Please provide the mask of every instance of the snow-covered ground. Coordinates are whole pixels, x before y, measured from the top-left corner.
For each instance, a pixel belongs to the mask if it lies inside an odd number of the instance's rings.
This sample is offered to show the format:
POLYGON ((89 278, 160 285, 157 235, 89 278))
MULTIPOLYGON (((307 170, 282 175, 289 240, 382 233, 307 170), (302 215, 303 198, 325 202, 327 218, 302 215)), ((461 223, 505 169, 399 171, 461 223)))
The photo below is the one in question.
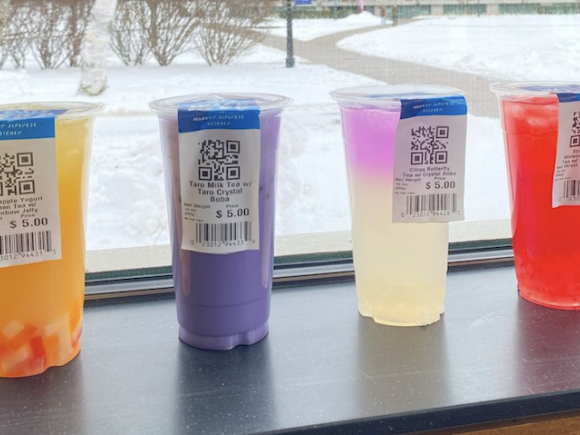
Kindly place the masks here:
POLYGON ((424 19, 407 25, 387 28, 345 38, 339 42, 338 47, 364 54, 407 61, 507 80, 577 80, 580 76, 580 15, 516 15, 512 16, 492 16, 424 19))
MULTIPOLYGON (((381 19, 369 12, 364 12, 335 20, 333 19, 293 19, 293 35, 294 39, 304 41, 309 41, 319 37, 325 36, 345 31, 361 29, 368 27, 377 26, 381 24, 381 19)), ((287 33, 286 20, 282 19, 272 19, 263 26, 263 30, 275 36, 286 37, 287 33)))
MULTIPOLYGON (((151 63, 142 67, 125 67, 111 58, 108 91, 94 100, 106 102, 107 108, 96 122, 94 152, 91 171, 88 248, 95 249, 163 244, 168 243, 168 236, 162 164, 156 119, 149 111, 147 103, 154 99, 190 93, 225 91, 246 91, 278 93, 291 97, 296 101, 284 114, 279 164, 277 233, 284 234, 347 230, 349 226, 348 195, 338 107, 329 96, 329 91, 341 87, 378 83, 369 78, 298 60, 296 68, 284 68, 285 52, 261 46, 232 66, 208 68, 196 54, 182 55, 173 66, 161 68, 151 63)), ((400 50, 396 43, 377 43, 377 38, 389 38, 389 34, 401 34, 399 44, 408 44, 403 52, 411 53, 421 62, 432 63, 445 53, 438 51, 446 32, 458 31, 449 50, 453 53, 461 48, 465 62, 477 62, 480 73, 515 79, 538 79, 541 71, 545 71, 545 79, 572 78, 564 71, 575 71, 580 57, 573 49, 579 43, 569 38, 578 32, 570 27, 580 18, 561 16, 521 17, 442 18, 373 32, 374 46, 400 50), (528 72, 521 74, 513 63, 500 61, 501 56, 517 63, 526 59, 528 72), (412 37, 420 27, 423 39, 411 49, 412 37), (535 40, 536 58, 534 65, 532 49, 535 40), (502 44, 494 39, 503 34, 502 44), (568 46, 569 58, 562 54, 568 46)), ((502 137, 499 120, 468 116, 466 203, 466 219, 473 221, 508 218, 509 209, 502 137)), ((0 70, 0 102, 43 100, 83 100, 76 94, 80 73, 77 68, 43 72, 31 67, 25 71, 0 70)), ((458 53, 456 61, 447 63, 447 67, 462 63, 458 53)))
POLYGON ((161 68, 157 66, 125 67, 112 60, 109 72, 109 88, 102 96, 92 99, 76 95, 80 73, 79 69, 8 71, 0 71, 0 104, 4 102, 43 100, 92 100, 105 102, 107 107, 95 124, 94 152, 91 167, 89 210, 88 249, 100 249, 161 244, 168 244, 168 236, 162 163, 156 117, 149 112, 148 103, 159 98, 190 93, 216 92, 261 92, 281 94, 293 98, 296 102, 285 112, 281 138, 278 191, 278 212, 277 229, 279 234, 342 230, 349 227, 347 190, 338 109, 328 93, 336 87, 378 83, 370 79, 318 65, 300 64, 294 69, 284 68, 285 52, 259 47, 239 64, 226 67, 208 67, 194 55, 186 56, 170 67, 161 68))

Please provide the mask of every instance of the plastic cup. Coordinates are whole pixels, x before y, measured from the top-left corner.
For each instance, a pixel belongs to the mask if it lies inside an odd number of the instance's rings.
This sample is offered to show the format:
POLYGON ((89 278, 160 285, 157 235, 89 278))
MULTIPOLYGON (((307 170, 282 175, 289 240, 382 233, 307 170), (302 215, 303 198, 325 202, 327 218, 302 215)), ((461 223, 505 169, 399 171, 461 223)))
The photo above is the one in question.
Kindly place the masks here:
POLYGON ((190 345, 204 349, 227 350, 239 345, 249 345, 259 341, 267 335, 273 270, 276 169, 279 134, 282 110, 292 101, 285 97, 265 94, 213 94, 183 96, 154 101, 149 105, 159 118, 167 196, 173 258, 173 271, 180 339, 190 345), (178 107, 180 103, 206 101, 217 102, 222 100, 254 101, 260 108, 260 135, 261 139, 259 189, 259 249, 226 254, 202 253, 181 249, 182 231, 182 219, 178 127, 178 107))
POLYGON ((348 88, 332 92, 332 97, 338 101, 340 107, 350 193, 353 249, 358 308, 361 315, 371 317, 378 323, 396 326, 411 326, 426 325, 437 321, 444 310, 448 248, 448 223, 392 223, 394 141, 401 110, 401 99, 423 98, 462 95, 457 89, 445 87, 419 86, 380 86, 348 88))
POLYGON ((21 377, 39 374, 53 366, 61 366, 74 359, 80 351, 85 277, 85 227, 88 190, 89 162, 91 151, 93 120, 103 107, 99 104, 63 102, 59 103, 33 103, 0 105, 0 111, 13 110, 44 110, 67 109, 66 113, 58 116, 55 121, 55 134, 62 259, 0 268, 0 377, 21 377))
POLYGON ((499 100, 506 153, 511 205, 512 238, 519 295, 528 301, 548 307, 564 309, 580 309, 580 233, 575 229, 580 219, 580 206, 568 206, 552 207, 552 192, 557 151, 559 116, 559 102, 555 92, 536 90, 540 87, 551 87, 555 90, 559 87, 575 85, 579 83, 499 83, 491 86, 499 100))

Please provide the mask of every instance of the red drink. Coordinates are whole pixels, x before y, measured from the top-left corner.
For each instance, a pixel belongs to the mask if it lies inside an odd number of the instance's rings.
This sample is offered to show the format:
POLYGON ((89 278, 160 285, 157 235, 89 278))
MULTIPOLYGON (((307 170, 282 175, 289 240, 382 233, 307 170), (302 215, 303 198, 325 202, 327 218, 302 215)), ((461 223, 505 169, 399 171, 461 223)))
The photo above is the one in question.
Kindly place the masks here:
POLYGON ((580 222, 580 206, 568 206, 552 207, 552 192, 557 149, 559 108, 558 98, 555 94, 529 92, 526 96, 520 91, 510 95, 504 93, 506 87, 495 88, 499 95, 508 166, 512 215, 513 246, 519 294, 525 299, 544 306, 563 309, 580 309, 580 232, 577 227, 580 222))

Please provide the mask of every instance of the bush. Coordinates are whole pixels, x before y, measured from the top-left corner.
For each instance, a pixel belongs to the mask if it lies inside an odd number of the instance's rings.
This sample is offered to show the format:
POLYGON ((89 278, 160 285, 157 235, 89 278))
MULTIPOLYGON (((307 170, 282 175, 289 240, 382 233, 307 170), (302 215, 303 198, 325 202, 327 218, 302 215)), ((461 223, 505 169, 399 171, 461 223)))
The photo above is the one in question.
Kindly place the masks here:
MULTIPOLYGON (((82 42, 94 0, 44 0, 40 1, 24 0, 11 0, 10 5, 5 23, 2 34, 2 48, 0 56, 0 67, 9 59, 17 69, 25 66, 26 56, 30 51, 42 69, 55 69, 66 63, 71 66, 78 66, 82 42)), ((2 0, 0 0, 0 13, 2 13, 2 0)))
POLYGON ((150 54, 148 41, 146 40, 144 31, 148 17, 148 8, 142 0, 120 0, 117 5, 115 17, 110 29, 110 42, 112 51, 118 56, 125 65, 141 65, 149 58, 150 54))
POLYGON ((148 48, 153 56, 161 66, 168 66, 179 55, 186 51, 198 23, 197 12, 201 2, 198 1, 194 2, 185 0, 143 0, 148 8, 148 20, 147 24, 143 30, 145 37, 148 42, 148 48))
POLYGON ((24 68, 27 54, 29 50, 29 45, 30 41, 25 28, 29 18, 29 7, 27 1, 15 1, 13 0, 10 5, 3 28, 2 39, 2 45, 0 55, 0 68, 8 61, 11 61, 15 68, 24 68))
POLYGON ((25 24, 26 33, 30 39, 30 49, 35 59, 42 69, 56 69, 65 63, 69 57, 69 46, 68 11, 66 6, 59 0, 46 1, 31 3, 29 10, 29 17, 25 24))
POLYGON ((68 24, 68 37, 66 40, 68 47, 68 62, 70 66, 79 66, 81 52, 83 40, 90 17, 92 8, 95 0, 68 0, 68 6, 70 9, 68 24))
POLYGON ((126 65, 136 65, 144 63, 151 54, 160 66, 166 66, 172 63, 174 59, 188 49, 194 32, 198 22, 197 11, 199 2, 184 0, 122 0, 118 4, 114 23, 111 28, 111 43, 112 49, 126 65))
POLYGON ((2 44, 4 29, 8 21, 11 9, 10 6, 10 0, 0 0, 0 46, 2 46, 2 44))
POLYGON ((218 64, 228 64, 247 51, 263 38, 262 34, 256 32, 257 27, 266 20, 271 11, 269 0, 249 0, 242 2, 231 0, 199 0, 199 13, 200 24, 194 38, 196 47, 209 65, 218 64))

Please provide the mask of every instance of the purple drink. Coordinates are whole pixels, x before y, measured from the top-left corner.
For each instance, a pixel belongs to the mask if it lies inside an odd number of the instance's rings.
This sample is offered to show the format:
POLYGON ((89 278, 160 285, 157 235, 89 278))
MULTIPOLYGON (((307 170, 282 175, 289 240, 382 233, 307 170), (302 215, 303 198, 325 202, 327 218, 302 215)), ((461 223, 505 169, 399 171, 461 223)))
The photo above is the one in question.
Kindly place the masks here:
POLYGON ((206 95, 177 97, 154 102, 150 105, 159 117, 164 166, 173 258, 173 273, 177 304, 178 321, 180 325, 179 336, 184 342, 194 346, 207 349, 226 350, 242 344, 250 345, 267 336, 273 266, 276 166, 281 111, 291 100, 279 96, 255 94, 251 95, 206 95), (259 108, 259 118, 260 158, 258 196, 259 245, 254 249, 224 254, 198 252, 182 249, 183 227, 179 134, 178 129, 178 107, 182 102, 218 101, 223 100, 252 100, 259 108))

